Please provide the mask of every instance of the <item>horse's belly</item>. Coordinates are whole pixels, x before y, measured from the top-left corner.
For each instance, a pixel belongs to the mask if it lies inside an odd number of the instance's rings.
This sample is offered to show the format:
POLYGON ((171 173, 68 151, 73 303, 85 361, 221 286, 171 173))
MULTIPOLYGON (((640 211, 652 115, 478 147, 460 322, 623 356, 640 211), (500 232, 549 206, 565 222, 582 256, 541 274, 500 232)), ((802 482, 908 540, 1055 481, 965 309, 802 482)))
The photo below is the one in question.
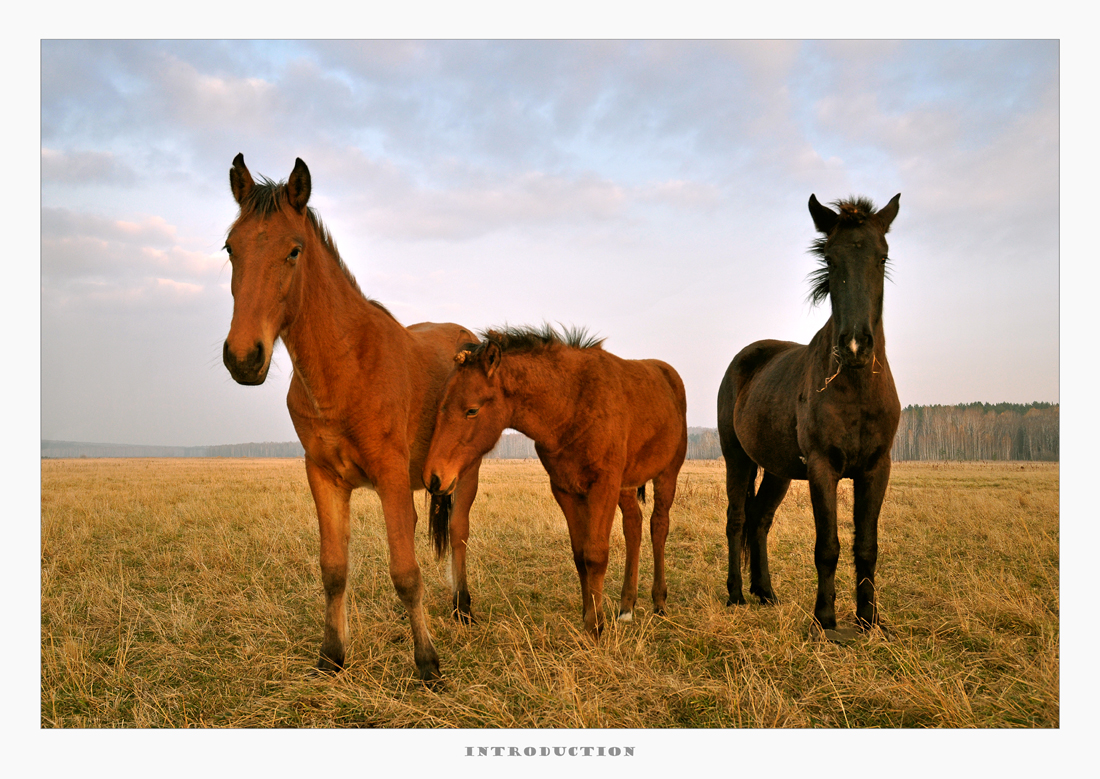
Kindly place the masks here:
POLYGON ((793 480, 804 480, 808 478, 806 463, 803 457, 786 449, 778 452, 775 447, 757 445, 751 447, 743 445, 746 453, 752 461, 765 471, 774 475, 793 480))

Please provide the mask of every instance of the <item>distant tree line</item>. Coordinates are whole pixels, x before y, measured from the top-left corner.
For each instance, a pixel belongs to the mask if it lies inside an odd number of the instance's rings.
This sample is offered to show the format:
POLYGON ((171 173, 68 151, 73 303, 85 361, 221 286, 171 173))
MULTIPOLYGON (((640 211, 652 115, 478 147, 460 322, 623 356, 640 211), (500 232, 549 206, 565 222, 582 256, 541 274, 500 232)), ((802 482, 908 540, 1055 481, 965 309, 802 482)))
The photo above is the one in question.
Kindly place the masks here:
POLYGON ((721 458, 722 455, 716 428, 688 427, 688 438, 687 459, 703 459, 708 460, 721 458))
POLYGON ((515 431, 506 430, 491 451, 485 457, 489 459, 524 459, 537 458, 533 441, 526 436, 515 431))
POLYGON ((913 460, 1012 460, 1059 461, 1059 406, 1050 403, 1008 404, 971 403, 957 406, 908 406, 904 408, 892 451, 894 461, 913 460))
POLYGON ((271 442, 208 446, 181 447, 177 446, 151 446, 43 440, 41 444, 41 458, 189 458, 234 457, 257 458, 265 457, 284 458, 304 457, 304 450, 299 442, 271 442))
MULTIPOLYGON (((908 406, 903 409, 892 451, 894 461, 917 460, 1012 460, 1059 461, 1059 405, 1049 403, 1009 404, 972 403, 955 406, 908 406)), ((300 442, 270 442, 198 447, 137 446, 42 440, 42 458, 119 457, 206 457, 299 458, 305 456, 300 442)), ((508 429, 486 457, 492 459, 537 459, 533 441, 520 433, 508 429)), ((720 459, 721 453, 716 428, 688 427, 687 459, 720 459)))

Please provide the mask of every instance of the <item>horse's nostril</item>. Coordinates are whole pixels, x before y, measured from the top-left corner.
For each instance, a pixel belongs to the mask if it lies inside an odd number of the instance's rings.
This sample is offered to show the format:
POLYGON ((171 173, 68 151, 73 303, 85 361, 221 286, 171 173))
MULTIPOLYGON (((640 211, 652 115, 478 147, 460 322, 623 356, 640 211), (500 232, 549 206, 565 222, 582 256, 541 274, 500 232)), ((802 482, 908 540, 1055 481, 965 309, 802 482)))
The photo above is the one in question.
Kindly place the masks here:
POLYGON ((430 481, 429 490, 433 494, 438 492, 440 488, 441 484, 440 480, 438 475, 433 474, 430 481))

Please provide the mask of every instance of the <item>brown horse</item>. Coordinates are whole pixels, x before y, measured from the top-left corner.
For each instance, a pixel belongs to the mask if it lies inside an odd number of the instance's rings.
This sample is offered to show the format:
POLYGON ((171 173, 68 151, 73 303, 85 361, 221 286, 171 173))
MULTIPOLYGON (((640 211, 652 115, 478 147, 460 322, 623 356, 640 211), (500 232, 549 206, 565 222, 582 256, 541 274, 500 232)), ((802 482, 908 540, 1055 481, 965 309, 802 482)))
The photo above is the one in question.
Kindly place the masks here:
POLYGON ((818 574, 818 591, 813 615, 824 630, 835 631, 835 572, 839 556, 836 489, 841 477, 854 481, 854 547, 857 623, 863 630, 879 623, 875 592, 878 519, 891 471, 890 451, 900 416, 900 406, 887 358, 882 320, 883 290, 888 258, 886 235, 899 209, 900 193, 878 212, 864 197, 835 202, 840 213, 820 204, 812 194, 808 205, 817 230, 823 234, 811 247, 823 264, 813 275, 812 302, 831 299, 831 317, 807 346, 781 341, 759 341, 743 349, 731 362, 718 393, 718 429, 727 472, 728 605, 744 604, 741 573, 742 545, 749 562, 751 591, 764 603, 775 602, 767 560, 767 536, 775 513, 793 479, 808 480, 816 529, 815 562, 818 574), (754 489, 758 467, 764 471, 758 492, 754 489))
POLYGON ((686 455, 687 439, 685 390, 674 368, 657 360, 624 360, 603 350, 601 342, 574 330, 563 337, 548 326, 541 330, 511 329, 484 332, 482 344, 468 344, 455 355, 455 368, 448 379, 422 477, 434 494, 448 494, 457 488, 460 476, 492 448, 506 427, 515 429, 534 439, 536 451, 550 478, 552 491, 567 520, 575 564, 580 578, 585 628, 597 637, 603 625, 603 586, 609 554, 609 538, 617 504, 622 511, 627 558, 618 619, 630 621, 637 598, 638 566, 642 519, 636 490, 652 478, 654 486, 654 509, 649 523, 654 557, 653 603, 655 613, 663 613, 667 595, 664 568, 664 549, 678 473, 686 455))
MULTIPOLYGON (((282 338, 294 367, 286 403, 305 453, 306 474, 316 506, 320 530, 320 563, 326 598, 325 627, 318 668, 329 672, 343 668, 348 634, 345 600, 350 529, 350 493, 359 486, 375 489, 381 500, 387 530, 390 574, 400 600, 408 610, 414 643, 414 658, 421 678, 428 682, 439 678, 439 664, 423 610, 421 574, 414 551, 415 510, 411 491, 425 488, 421 478, 439 403, 456 348, 474 337, 459 325, 423 323, 404 328, 383 306, 363 296, 314 210, 308 207, 312 178, 300 158, 285 184, 263 179, 256 185, 239 153, 230 169, 230 185, 241 212, 230 228, 225 245, 232 264, 233 319, 223 350, 223 361, 237 383, 259 385, 266 378, 275 339, 282 338)), ((465 565, 469 510, 477 491, 479 460, 471 458, 458 478, 451 522, 452 569, 455 607, 460 616, 470 617, 465 565)), ((440 540, 446 528, 448 505, 433 499, 432 513, 437 555, 443 550, 440 540)))

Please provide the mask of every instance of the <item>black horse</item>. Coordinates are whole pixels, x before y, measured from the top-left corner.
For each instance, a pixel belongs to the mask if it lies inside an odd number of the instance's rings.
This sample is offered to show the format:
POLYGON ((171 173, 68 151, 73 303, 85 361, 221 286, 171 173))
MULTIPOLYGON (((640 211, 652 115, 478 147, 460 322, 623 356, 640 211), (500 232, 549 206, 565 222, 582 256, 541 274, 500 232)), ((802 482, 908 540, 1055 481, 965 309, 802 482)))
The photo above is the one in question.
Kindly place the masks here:
POLYGON ((808 479, 816 529, 815 560, 819 581, 814 616, 821 629, 836 630, 835 573, 839 555, 836 490, 840 478, 851 478, 854 483, 854 549, 857 623, 863 630, 879 623, 875 593, 878 519, 891 471, 890 451, 900 416, 900 405, 886 355, 882 317, 884 280, 888 262, 886 235, 899 209, 900 193, 879 211, 865 197, 833 202, 839 212, 822 205, 811 195, 808 206, 817 230, 824 235, 810 247, 822 264, 812 275, 811 302, 831 301, 831 317, 807 345, 765 339, 747 346, 731 361, 718 393, 718 430, 727 473, 728 606, 746 602, 742 592, 741 556, 749 557, 750 592, 766 604, 776 600, 768 569, 767 536, 776 511, 793 479, 808 479), (764 471, 758 491, 754 488, 759 467, 764 471))

